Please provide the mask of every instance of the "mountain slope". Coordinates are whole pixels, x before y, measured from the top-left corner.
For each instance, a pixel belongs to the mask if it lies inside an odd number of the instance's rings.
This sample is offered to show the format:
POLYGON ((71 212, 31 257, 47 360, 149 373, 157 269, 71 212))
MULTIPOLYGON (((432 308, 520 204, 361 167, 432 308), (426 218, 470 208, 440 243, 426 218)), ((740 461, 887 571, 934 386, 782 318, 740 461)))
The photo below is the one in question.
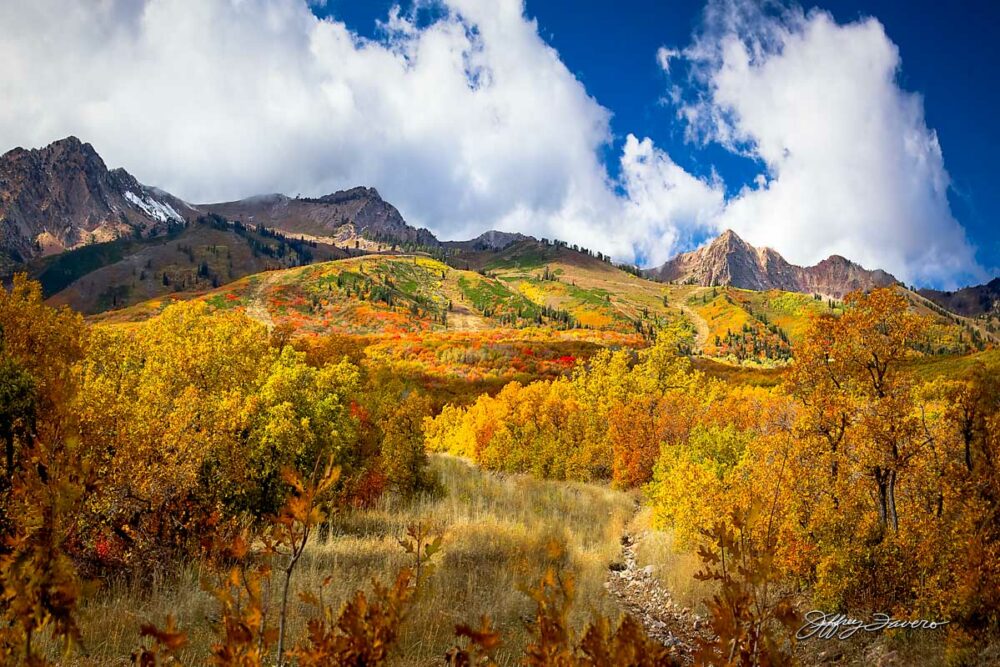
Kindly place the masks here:
POLYGON ((455 267, 479 271, 523 295, 538 306, 567 312, 579 326, 601 329, 629 330, 648 335, 661 323, 685 318, 682 307, 666 301, 666 286, 636 275, 584 250, 575 250, 559 242, 540 241, 529 237, 522 237, 499 250, 487 249, 469 250, 448 257, 448 262, 455 267))
POLYGON ((441 244, 447 248, 459 251, 468 251, 472 252, 489 250, 496 251, 503 250, 515 243, 526 240, 534 240, 533 238, 519 233, 504 232, 496 230, 489 230, 473 239, 465 241, 446 241, 441 244))
MULTIPOLYGON (((170 301, 196 298, 216 309, 242 309, 255 319, 295 335, 345 334, 379 338, 381 354, 422 355, 424 366, 441 363, 451 367, 474 358, 486 368, 496 359, 518 356, 520 341, 574 341, 606 346, 646 344, 659 326, 686 322, 695 338, 691 352, 727 363, 755 368, 785 365, 816 314, 842 314, 844 303, 803 293, 657 283, 641 278, 585 253, 537 241, 521 241, 501 251, 482 251, 465 255, 475 267, 449 265, 425 255, 368 255, 251 275, 206 292, 160 292, 161 297, 96 316, 95 320, 111 324, 138 321, 157 315, 170 301), (490 350, 479 349, 488 340, 490 350)), ((981 323, 947 313, 899 285, 915 312, 931 317, 928 327, 914 343, 915 349, 927 355, 962 354, 998 341, 981 323)), ((551 363, 563 357, 546 344, 531 350, 534 356, 544 347, 551 363)))
POLYGON ((834 255, 811 267, 800 267, 789 263, 777 252, 769 248, 754 248, 729 229, 709 244, 694 251, 679 255, 658 268, 648 271, 647 275, 662 281, 707 286, 731 286, 750 290, 763 291, 775 289, 790 292, 815 293, 840 299, 849 292, 896 284, 896 278, 881 270, 868 270, 840 256, 834 255))
POLYGON ((172 224, 179 223, 196 212, 178 199, 159 190, 142 185, 124 169, 109 170, 92 146, 74 137, 69 137, 39 149, 28 150, 17 148, 0 156, 0 272, 8 272, 15 264, 91 243, 131 236, 145 236, 164 232, 172 224))
POLYGON ((279 194, 263 195, 232 202, 199 205, 200 209, 249 224, 263 225, 289 235, 305 235, 341 245, 350 244, 361 239, 383 244, 433 248, 441 244, 429 230, 410 227, 395 207, 381 198, 376 188, 356 187, 317 198, 292 198, 279 194))
POLYGON ((251 274, 345 257, 349 252, 333 246, 302 241, 265 230, 229 223, 215 216, 204 216, 191 222, 174 226, 167 233, 148 239, 123 238, 111 242, 88 245, 57 255, 39 259, 28 265, 29 274, 41 283, 45 294, 52 305, 67 305, 87 315, 120 308, 168 294, 202 292, 251 274))
POLYGON ((949 311, 967 317, 977 317, 985 315, 1000 316, 1000 277, 995 279, 983 285, 971 286, 952 292, 924 289, 918 290, 919 294, 949 311))
MULTIPOLYGON (((655 324, 682 317, 678 309, 664 305, 661 286, 569 249, 551 247, 551 255, 539 266, 475 271, 453 267, 425 255, 370 255, 250 276, 201 295, 175 294, 171 298, 203 298, 220 307, 244 307, 271 323, 291 323, 297 331, 317 333, 325 331, 359 334, 428 331, 474 331, 541 327, 552 331, 599 331, 638 339, 655 324)), ((155 314, 163 302, 151 302, 100 318, 106 321, 131 321, 155 314)))

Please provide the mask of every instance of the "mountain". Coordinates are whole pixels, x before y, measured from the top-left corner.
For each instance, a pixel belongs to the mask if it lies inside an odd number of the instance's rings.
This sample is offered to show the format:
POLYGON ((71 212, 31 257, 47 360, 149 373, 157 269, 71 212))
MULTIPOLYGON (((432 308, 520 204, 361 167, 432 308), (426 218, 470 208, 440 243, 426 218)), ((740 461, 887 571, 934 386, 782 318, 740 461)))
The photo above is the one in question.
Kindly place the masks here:
POLYGON ((777 252, 769 248, 755 248, 728 229, 709 244, 694 251, 679 255, 658 268, 647 271, 647 275, 661 281, 709 286, 729 286, 760 291, 774 289, 791 292, 814 293, 839 298, 852 291, 891 285, 898 282, 893 276, 881 270, 867 270, 841 256, 834 255, 811 267, 800 267, 789 263, 777 252))
POLYGON ((141 184, 124 169, 109 170, 95 148, 71 136, 39 149, 15 148, 0 157, 0 275, 8 274, 16 267, 39 258, 88 245, 124 238, 145 238, 162 235, 174 225, 192 222, 209 213, 250 226, 262 225, 283 235, 305 237, 311 241, 375 251, 401 247, 439 248, 441 244, 429 230, 412 228, 393 205, 385 201, 374 188, 357 187, 316 198, 291 198, 280 194, 262 195, 237 201, 193 206, 162 190, 141 184))
POLYGON ((516 243, 527 240, 535 240, 531 237, 518 233, 505 232, 496 230, 490 230, 473 239, 465 241, 448 241, 443 243, 443 246, 461 251, 498 251, 503 250, 516 243))
POLYGON ((921 296, 954 313, 968 317, 975 317, 983 315, 1000 315, 1000 278, 996 278, 983 285, 967 287, 953 292, 922 289, 918 291, 921 296))
POLYGON ((0 274, 15 265, 43 255, 53 254, 94 242, 158 234, 196 212, 182 201, 160 190, 142 185, 124 169, 109 170, 91 145, 71 136, 39 149, 16 148, 0 156, 0 274))
POLYGON ((270 230, 228 222, 217 216, 207 215, 181 225, 174 225, 164 234, 149 238, 123 238, 108 242, 87 245, 55 255, 39 258, 24 266, 31 277, 41 283, 44 294, 53 305, 68 305, 79 312, 90 314, 121 308, 166 295, 203 292, 251 274, 348 257, 353 252, 329 245, 285 236, 270 230))
POLYGON ((430 230, 410 227, 395 207, 383 199, 375 188, 357 187, 316 198, 292 198, 279 194, 263 195, 232 202, 199 205, 199 209, 248 224, 263 225, 289 235, 307 236, 341 245, 363 240, 382 244, 432 248, 440 247, 440 243, 430 230))

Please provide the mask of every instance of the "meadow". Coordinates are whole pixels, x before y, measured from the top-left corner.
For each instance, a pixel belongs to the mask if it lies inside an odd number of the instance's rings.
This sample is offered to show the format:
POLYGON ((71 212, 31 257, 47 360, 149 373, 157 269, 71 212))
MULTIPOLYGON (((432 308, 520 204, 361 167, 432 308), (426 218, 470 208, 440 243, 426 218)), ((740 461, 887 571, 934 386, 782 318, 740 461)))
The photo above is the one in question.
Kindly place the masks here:
POLYGON ((45 303, 40 286, 20 276, 0 296, 3 462, 0 656, 9 664, 380 664, 527 665, 818 664, 831 657, 821 644, 794 641, 807 609, 949 620, 940 633, 886 633, 843 645, 841 659, 865 662, 916 655, 929 664, 988 664, 996 649, 1000 545, 1000 397, 995 350, 946 356, 928 348, 925 334, 940 321, 912 306, 905 291, 886 288, 828 303, 814 297, 683 286, 656 287, 600 262, 564 267, 532 257, 478 272, 423 257, 356 258, 259 274, 188 299, 152 302, 91 319, 45 303), (744 318, 739 341, 747 360, 697 354, 728 317, 744 318), (562 317, 578 306, 549 297, 631 313, 630 326, 584 327, 562 317), (669 593, 668 625, 617 593, 651 581, 669 593), (477 301, 509 293, 497 305, 535 299, 538 311, 495 311, 477 301), (448 323, 457 299, 470 301, 461 328, 448 323), (635 289, 603 294, 611 278, 635 289))
MULTIPOLYGON (((294 581, 295 601, 290 611, 290 634, 301 639, 312 608, 298 600, 297 593, 322 593, 326 601, 338 607, 357 589, 369 588, 373 578, 388 584, 412 560, 398 545, 409 525, 422 524, 443 537, 442 550, 432 561, 435 572, 420 591, 403 624, 394 665, 437 664, 455 643, 454 626, 487 615, 508 631, 496 655, 497 665, 516 665, 530 639, 525 621, 532 617, 534 604, 525 591, 541 578, 548 564, 548 545, 554 540, 565 546, 563 567, 576 578, 576 601, 570 624, 579 632, 595 612, 617 618, 619 610, 603 592, 609 563, 619 557, 621 535, 635 511, 634 495, 586 484, 549 482, 520 475, 497 477, 452 456, 436 455, 430 467, 441 481, 445 494, 409 499, 386 495, 371 507, 333 514, 326 534, 308 545, 294 581)), ((183 664, 199 664, 207 660, 215 635, 210 630, 219 613, 213 596, 201 587, 201 578, 212 566, 196 560, 153 572, 149 581, 111 577, 79 608, 84 651, 67 664, 94 665, 130 664, 129 654, 137 647, 141 625, 152 622, 161 623, 170 615, 188 634, 188 644, 176 656, 183 664)), ((277 600, 277 581, 265 596, 277 600)))

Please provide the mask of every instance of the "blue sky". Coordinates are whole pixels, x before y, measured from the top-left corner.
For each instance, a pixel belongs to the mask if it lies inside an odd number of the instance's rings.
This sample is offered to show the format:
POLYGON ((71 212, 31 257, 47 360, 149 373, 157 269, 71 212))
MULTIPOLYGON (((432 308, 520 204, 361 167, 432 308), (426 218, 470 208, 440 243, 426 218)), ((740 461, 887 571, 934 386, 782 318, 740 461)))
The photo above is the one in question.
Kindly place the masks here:
MULTIPOLYGON (((937 131, 952 184, 948 197, 953 213, 977 247, 977 259, 996 274, 1000 262, 1000 162, 991 156, 1000 143, 1000 123, 996 123, 996 110, 1000 108, 1000 82, 995 69, 1000 63, 1000 48, 995 31, 1000 22, 1000 4, 985 0, 946 2, 935 0, 828 0, 819 4, 803 3, 803 7, 825 9, 844 24, 865 17, 876 17, 900 51, 902 66, 898 76, 901 87, 922 94, 928 126, 937 131)), ((706 177, 714 169, 723 177, 729 195, 753 180, 762 165, 715 145, 694 145, 686 140, 673 106, 662 101, 668 80, 654 57, 661 46, 683 48, 701 24, 705 2, 688 0, 579 0, 571 4, 558 0, 526 0, 526 14, 537 21, 540 33, 594 98, 613 112, 614 141, 603 156, 611 174, 617 173, 616 157, 628 133, 650 137, 687 171, 706 177)), ((377 21, 384 19, 396 0, 329 0, 324 7, 314 7, 317 15, 336 17, 367 37, 378 38, 377 21)))
POLYGON ((42 146, 72 133, 93 144, 107 162, 191 202, 226 201, 268 192, 315 196, 358 185, 374 186, 411 222, 447 239, 467 239, 494 228, 569 241, 642 266, 655 266, 730 227, 754 245, 774 247, 792 262, 808 266, 834 253, 891 272, 907 283, 949 288, 991 279, 1000 265, 998 170, 996 48, 991 29, 1000 22, 996 3, 832 0, 816 7, 783 0, 654 1, 446 0, 406 0, 397 9, 391 0, 109 0, 36 0, 30 3, 0 3, 4 65, 0 70, 0 148, 42 146))

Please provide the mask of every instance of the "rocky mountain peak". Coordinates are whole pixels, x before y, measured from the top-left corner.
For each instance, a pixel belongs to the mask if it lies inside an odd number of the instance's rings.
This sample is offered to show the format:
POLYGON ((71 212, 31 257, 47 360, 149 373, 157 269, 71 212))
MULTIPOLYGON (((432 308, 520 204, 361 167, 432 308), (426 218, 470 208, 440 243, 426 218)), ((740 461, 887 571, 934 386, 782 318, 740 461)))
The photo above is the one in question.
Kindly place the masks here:
POLYGON ((319 197, 314 201, 336 205, 361 200, 371 200, 384 201, 377 190, 373 187, 358 186, 345 190, 339 191, 319 197))
POLYGON ((728 229, 702 248, 679 255, 660 267, 646 272, 652 277, 659 280, 711 286, 729 285, 745 289, 760 290, 774 289, 819 294, 840 298, 849 292, 894 284, 898 281, 889 274, 881 270, 869 271, 841 256, 834 255, 811 267, 800 267, 791 264, 772 248, 756 248, 728 229))
POLYGON ((729 249, 745 249, 750 247, 738 234, 731 229, 727 229, 711 242, 710 246, 720 246, 729 249))
POLYGON ((396 207, 384 200, 374 187, 359 186, 313 198, 308 197, 290 198, 280 195, 256 196, 233 202, 199 205, 199 209, 215 213, 232 220, 250 221, 292 235, 303 234, 321 238, 330 238, 341 244, 360 237, 389 245, 436 247, 441 244, 430 231, 409 226, 396 207))
POLYGON ((495 230, 489 230, 468 242, 474 246, 492 250, 501 250, 517 242, 531 238, 520 233, 495 230))
POLYGON ((842 255, 834 254, 820 261, 816 266, 847 266, 855 264, 842 255))
POLYGON ((84 142, 75 136, 71 135, 62 139, 54 141, 41 151, 59 152, 78 152, 99 157, 96 151, 90 143, 84 142))
POLYGON ((107 172, 107 168, 99 154, 89 143, 83 143, 74 135, 51 143, 43 148, 26 149, 21 147, 15 148, 0 156, 0 165, 3 165, 3 176, 9 179, 19 176, 23 178, 39 177, 45 173, 65 174, 77 170, 82 170, 93 175, 107 172))
POLYGON ((0 272, 4 272, 13 265, 41 255, 58 252, 96 241, 105 241, 138 233, 153 233, 174 221, 184 220, 176 208, 181 202, 175 198, 155 196, 124 169, 109 170, 93 146, 71 136, 37 149, 17 148, 0 156, 0 272))

